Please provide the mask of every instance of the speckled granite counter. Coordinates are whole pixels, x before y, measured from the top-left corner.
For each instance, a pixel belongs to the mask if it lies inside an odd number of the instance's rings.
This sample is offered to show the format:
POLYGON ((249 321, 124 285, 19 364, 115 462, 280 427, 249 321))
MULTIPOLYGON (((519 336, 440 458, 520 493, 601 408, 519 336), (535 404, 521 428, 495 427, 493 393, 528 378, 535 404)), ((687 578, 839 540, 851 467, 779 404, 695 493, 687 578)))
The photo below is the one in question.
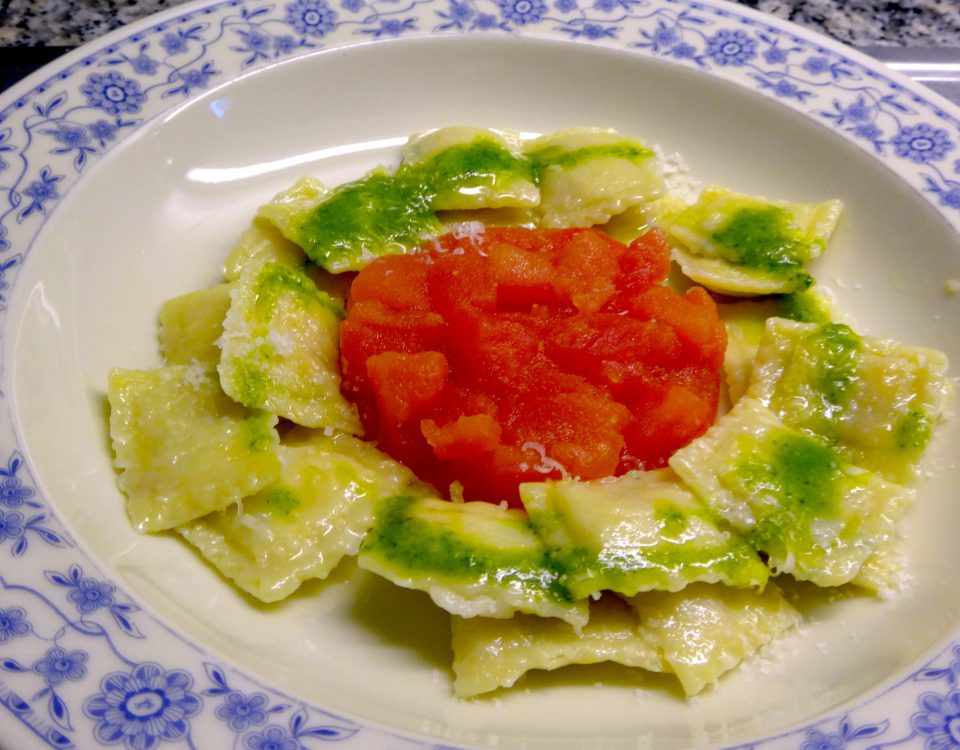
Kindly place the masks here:
MULTIPOLYGON (((960 46, 960 3, 956 0, 904 0, 898 3, 861 0, 738 0, 743 4, 822 32, 840 41, 855 45, 960 46)), ((0 0, 0 46, 35 46, 74 47, 130 22, 179 4, 180 0, 0 0)))

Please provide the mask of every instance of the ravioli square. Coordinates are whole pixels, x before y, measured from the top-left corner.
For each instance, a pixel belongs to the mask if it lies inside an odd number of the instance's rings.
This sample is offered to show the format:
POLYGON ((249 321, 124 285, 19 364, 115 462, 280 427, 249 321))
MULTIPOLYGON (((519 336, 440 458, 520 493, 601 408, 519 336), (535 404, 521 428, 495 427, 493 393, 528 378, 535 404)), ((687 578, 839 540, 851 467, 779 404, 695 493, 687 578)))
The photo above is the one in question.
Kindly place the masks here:
POLYGON ((696 202, 691 205, 669 200, 657 207, 657 221, 675 243, 675 257, 686 276, 713 291, 734 296, 749 296, 800 291, 809 287, 813 280, 805 269, 806 263, 822 254, 840 218, 843 206, 837 199, 816 203, 794 203, 741 194, 719 186, 711 186, 702 191, 696 202))
POLYGON ((538 206, 541 192, 535 182, 532 167, 523 155, 518 134, 466 126, 453 126, 430 131, 411 137, 403 149, 401 165, 397 175, 414 175, 422 181, 429 192, 431 207, 437 211, 519 208, 538 206))
POLYGON ((626 595, 653 589, 676 591, 694 581, 721 581, 730 585, 763 587, 770 573, 755 551, 738 533, 719 528, 705 504, 670 469, 630 473, 620 477, 586 482, 567 480, 521 484, 520 495, 534 527, 546 544, 551 561, 576 599, 607 590, 626 595))
POLYGON ((406 490, 416 481, 413 473, 372 446, 344 433, 327 436, 322 432, 298 428, 284 435, 284 443, 278 450, 282 468, 279 480, 239 503, 179 527, 177 531, 241 589, 265 602, 279 601, 293 593, 304 580, 325 578, 345 556, 355 555, 372 522, 375 505, 384 498, 406 490))
POLYGON ((858 334, 843 324, 813 324, 773 318, 768 321, 758 352, 748 394, 764 403, 789 426, 821 438, 838 447, 852 462, 878 473, 890 481, 907 482, 917 478, 922 455, 948 403, 951 389, 946 356, 941 351, 858 334))
POLYGON ((466 619, 452 615, 451 623, 455 693, 460 697, 471 697, 498 689, 512 687, 522 675, 533 670, 552 670, 571 665, 610 662, 654 672, 664 672, 667 667, 658 649, 640 635, 638 617, 626 603, 614 596, 608 595, 590 603, 589 622, 579 631, 563 620, 518 614, 511 618, 501 619, 477 617, 466 619))
POLYGON ((724 359, 724 373, 730 399, 733 404, 746 394, 750 384, 754 364, 765 329, 766 321, 772 317, 780 317, 798 321, 819 323, 842 322, 842 316, 829 296, 816 286, 803 291, 789 294, 719 303, 717 309, 726 329, 728 341, 724 359))
POLYGON ((665 185, 659 161, 653 150, 612 130, 593 128, 576 128, 546 135, 523 144, 525 153, 533 164, 539 179, 540 193, 540 227, 584 227, 602 224, 631 207, 651 202, 663 194, 665 185))
POLYGON ((510 617, 517 612, 562 619, 578 628, 586 623, 588 615, 587 602, 574 600, 550 565, 545 549, 523 512, 484 502, 453 502, 432 497, 401 496, 386 499, 378 508, 374 525, 362 544, 358 559, 359 565, 403 587, 426 591, 437 605, 449 612, 464 617, 510 617))
POLYGON ((160 349, 167 364, 185 364, 201 363, 215 367, 220 358, 219 340, 223 332, 223 322, 230 305, 230 284, 221 284, 210 288, 188 293, 166 301, 161 307, 159 334, 160 349))
POLYGON ((839 451, 814 437, 785 426, 776 415, 755 398, 744 398, 703 435, 675 453, 669 465, 698 493, 711 509, 738 530, 751 545, 768 556, 768 565, 775 571, 823 586, 836 586, 852 581, 876 547, 896 533, 896 522, 915 493, 850 463, 839 451))
POLYGON ((339 326, 344 314, 342 307, 325 292, 321 292, 302 269, 275 262, 267 262, 247 269, 234 284, 221 342, 222 353, 218 370, 224 393, 247 407, 271 412, 305 427, 325 427, 358 435, 361 429, 355 407, 340 393, 339 326))
POLYGON ((359 270, 376 257, 407 252, 420 245, 425 236, 438 234, 443 227, 431 205, 430 194, 417 179, 404 179, 403 175, 377 167, 360 179, 327 191, 315 180, 303 179, 260 208, 258 215, 274 224, 286 238, 301 247, 312 262, 333 274, 359 270))
MULTIPOLYGON (((241 235, 237 243, 224 261, 224 276, 229 282, 239 278, 245 269, 266 262, 278 262, 293 266, 303 265, 307 260, 307 256, 297 244, 284 237, 277 224, 273 223, 263 216, 256 216, 241 235)), ((301 185, 304 195, 323 195, 323 187, 313 181, 307 181, 301 185)))
POLYGON ((265 412, 249 411, 223 394, 212 370, 200 366, 172 365, 152 370, 112 370, 109 375, 107 395, 111 410, 109 423, 119 487, 127 495, 127 510, 132 522, 139 531, 167 530, 235 503, 276 481, 280 473, 276 417, 265 412))
POLYGON ((675 672, 687 696, 696 695, 764 646, 801 622, 801 615, 785 598, 779 588, 771 582, 761 591, 733 588, 718 584, 694 583, 678 593, 652 591, 639 594, 627 600, 640 619, 639 631, 642 638, 660 651, 669 671, 675 672))

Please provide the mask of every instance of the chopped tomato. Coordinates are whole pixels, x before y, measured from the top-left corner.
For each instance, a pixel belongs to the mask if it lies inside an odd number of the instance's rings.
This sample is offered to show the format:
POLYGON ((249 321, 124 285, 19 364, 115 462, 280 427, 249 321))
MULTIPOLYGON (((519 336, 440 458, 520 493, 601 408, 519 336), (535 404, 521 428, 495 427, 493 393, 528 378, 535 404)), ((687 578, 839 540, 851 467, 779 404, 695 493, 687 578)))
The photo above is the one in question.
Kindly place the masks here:
POLYGON ((669 268, 669 251, 663 233, 654 229, 627 246, 593 229, 542 230, 489 228, 482 233, 443 235, 410 255, 375 259, 354 281, 341 334, 344 392, 356 402, 368 436, 440 490, 459 481, 466 498, 518 504, 519 483, 569 475, 588 480, 636 469, 661 468, 674 451, 704 431, 716 415, 725 334, 711 297, 696 287, 682 296, 663 285, 669 268))

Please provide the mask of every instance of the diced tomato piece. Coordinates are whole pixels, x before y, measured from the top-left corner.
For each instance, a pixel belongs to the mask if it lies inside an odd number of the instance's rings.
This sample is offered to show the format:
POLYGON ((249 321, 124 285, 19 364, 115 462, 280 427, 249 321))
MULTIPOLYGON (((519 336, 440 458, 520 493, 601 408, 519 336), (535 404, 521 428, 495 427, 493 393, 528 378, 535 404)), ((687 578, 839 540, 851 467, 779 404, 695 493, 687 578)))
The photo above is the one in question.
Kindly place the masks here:
POLYGON ((672 384, 667 387, 662 401, 653 408, 634 409, 634 420, 625 431, 627 450, 634 462, 633 468, 648 469, 663 468, 673 453, 706 430, 716 417, 716 402, 709 403, 683 385, 672 384))
POLYGON ((670 250, 665 233, 659 228, 654 227, 629 244, 626 252, 619 258, 620 273, 617 279, 618 288, 622 291, 633 293, 640 292, 667 279, 670 266, 670 250))
POLYGON ((385 256, 364 269, 364 273, 356 276, 350 289, 350 303, 356 300, 380 302, 391 310, 430 310, 427 282, 427 274, 429 267, 423 256, 385 256))
POLYGON ((366 362, 367 374, 375 392, 383 420, 387 422, 404 422, 421 413, 435 402, 447 384, 450 371, 446 357, 440 352, 432 351, 410 354, 392 351, 387 351, 368 358, 366 362))
POLYGON ((529 310, 535 305, 557 305, 563 300, 555 285, 556 272, 550 255, 541 251, 524 249, 515 245, 500 242, 491 245, 486 252, 496 280, 497 310, 529 310))
POLYGON ((422 420, 420 429, 438 459, 447 460, 468 458, 477 454, 490 452, 498 445, 501 433, 501 429, 495 418, 488 414, 478 414, 469 416, 463 416, 442 426, 429 419, 422 420))
POLYGON ((715 304, 706 291, 699 287, 692 288, 682 297, 663 286, 655 286, 630 299, 629 310, 641 320, 655 320, 670 327, 686 345, 688 354, 694 361, 701 361, 715 367, 722 365, 726 344, 726 333, 715 304))
POLYGON ((428 271, 427 278, 429 290, 429 300, 436 311, 445 316, 449 316, 461 311, 495 312, 497 303, 497 298, 495 278, 493 271, 483 257, 475 252, 467 254, 444 253, 433 258, 428 271))
POLYGON ((582 232, 571 236, 565 244, 557 250, 556 261, 558 272, 558 284, 567 294, 575 307, 582 312, 590 313, 598 310, 617 292, 616 281, 620 271, 619 261, 625 249, 622 244, 598 232, 582 232))

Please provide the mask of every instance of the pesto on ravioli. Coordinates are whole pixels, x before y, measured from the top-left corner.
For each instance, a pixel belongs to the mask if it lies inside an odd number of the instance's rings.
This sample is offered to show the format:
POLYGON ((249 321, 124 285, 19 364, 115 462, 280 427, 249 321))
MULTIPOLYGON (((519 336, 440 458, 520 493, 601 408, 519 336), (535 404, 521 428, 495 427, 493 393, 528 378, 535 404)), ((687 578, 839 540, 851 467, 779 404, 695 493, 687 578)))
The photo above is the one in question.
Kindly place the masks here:
POLYGON ((239 588, 265 602, 279 601, 294 592, 304 580, 326 578, 346 555, 355 555, 363 538, 373 521, 374 510, 379 500, 410 489, 416 480, 411 471, 369 444, 346 434, 325 435, 322 431, 299 428, 284 436, 284 443, 277 449, 282 467, 278 480, 234 505, 178 527, 177 531, 239 588))
POLYGON ((575 601, 550 564, 544 547, 522 511, 510 510, 485 502, 452 502, 436 498, 399 495, 380 503, 374 524, 363 543, 358 559, 359 565, 404 587, 426 591, 438 606, 461 617, 509 617, 518 612, 559 618, 577 627, 584 625, 588 617, 586 601, 575 601))
POLYGON ((213 370, 200 365, 171 365, 152 370, 111 370, 107 390, 110 407, 110 432, 120 488, 127 496, 127 511, 134 526, 141 531, 163 531, 236 503, 275 481, 279 476, 277 417, 265 412, 248 410, 222 393, 213 370))
POLYGON ((521 497, 533 525, 546 544, 550 560, 575 598, 583 598, 607 589, 628 596, 651 589, 675 591, 695 581, 722 582, 730 586, 763 587, 770 573, 757 554, 736 532, 719 528, 706 506, 669 468, 660 471, 636 472, 615 478, 585 482, 568 480, 521 484, 521 497))
POLYGON ((339 325, 344 313, 342 307, 325 292, 319 290, 303 269, 278 262, 266 262, 245 269, 231 290, 231 304, 224 323, 221 344, 222 353, 218 369, 221 386, 227 395, 248 407, 266 410, 307 427, 326 427, 358 435, 361 427, 354 406, 340 393, 339 342, 339 325))
POLYGON ((749 394, 770 407, 787 425, 817 437, 834 446, 853 463, 893 481, 906 482, 916 478, 921 457, 946 406, 951 389, 945 356, 939 351, 861 335, 845 325, 806 323, 770 318, 758 350, 749 394))
POLYGON ((673 455, 669 465, 692 487, 714 512, 739 531, 750 544, 767 556, 771 569, 822 586, 836 586, 853 581, 875 549, 896 533, 896 522, 914 492, 851 464, 839 451, 814 437, 785 426, 775 414, 754 398, 744 398, 701 437, 673 455))
POLYGON ((691 206, 672 195, 652 209, 655 219, 675 243, 674 254, 685 275, 710 290, 734 296, 747 296, 797 292, 807 288, 814 282, 806 267, 806 263, 822 254, 838 222, 842 207, 837 199, 814 204, 777 201, 736 193, 728 189, 714 186, 704 190, 691 206))

